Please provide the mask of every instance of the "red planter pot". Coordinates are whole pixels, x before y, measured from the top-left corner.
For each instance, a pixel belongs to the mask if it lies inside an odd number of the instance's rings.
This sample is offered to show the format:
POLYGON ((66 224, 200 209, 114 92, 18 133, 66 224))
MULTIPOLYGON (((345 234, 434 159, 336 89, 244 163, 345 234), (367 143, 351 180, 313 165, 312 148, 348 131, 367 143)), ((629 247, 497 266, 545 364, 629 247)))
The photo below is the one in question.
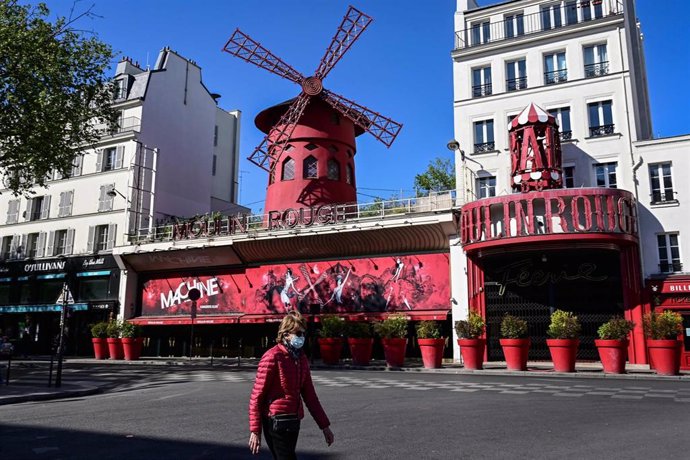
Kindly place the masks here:
POLYGON ((329 365, 338 364, 341 356, 343 345, 343 339, 338 337, 334 338, 319 338, 318 341, 320 348, 320 352, 323 363, 329 365))
POLYGON ((527 371, 527 366, 528 354, 531 341, 529 338, 508 339, 504 338, 499 340, 501 346, 506 360, 508 370, 521 371, 527 371))
POLYGON ((432 338, 419 338, 417 340, 421 350, 423 363, 425 368, 441 368, 442 364, 443 352, 445 344, 445 339, 441 338, 436 339, 432 338))
POLYGON ((653 364, 657 374, 662 375, 678 375, 680 367, 680 354, 682 342, 674 339, 670 340, 661 340, 647 339, 647 345, 650 355, 650 359, 653 364))
POLYGON ((575 372, 575 366, 577 350, 579 345, 579 339, 547 339, 546 342, 549 348, 554 366, 554 370, 558 372, 575 372))
POLYGON ((621 374, 625 373, 625 365, 627 358, 628 340, 612 340, 596 339, 595 341, 603 367, 604 373, 613 374, 621 374))
POLYGON ((92 342, 94 350, 95 359, 100 360, 108 359, 109 355, 109 352, 107 340, 104 338, 92 338, 92 342))
POLYGON ((457 339, 457 342, 460 347, 461 354, 463 359, 464 367, 470 370, 479 370, 483 369, 483 361, 486 344, 486 340, 480 338, 478 339, 457 339))
POLYGON ((143 338, 139 337, 140 338, 122 338, 122 343, 124 355, 124 359, 128 361, 134 360, 138 360, 140 358, 143 345, 143 338))
POLYGON ((115 360, 121 360, 124 356, 124 352, 122 343, 122 339, 118 338, 106 338, 110 355, 110 359, 115 360))
POLYGON ((388 366, 393 367, 402 367, 404 363, 407 339, 403 338, 391 338, 389 339, 381 338, 384 350, 385 359, 388 366))
POLYGON ((348 343, 353 364, 363 366, 369 365, 371 358, 374 339, 372 338, 348 338, 348 343))

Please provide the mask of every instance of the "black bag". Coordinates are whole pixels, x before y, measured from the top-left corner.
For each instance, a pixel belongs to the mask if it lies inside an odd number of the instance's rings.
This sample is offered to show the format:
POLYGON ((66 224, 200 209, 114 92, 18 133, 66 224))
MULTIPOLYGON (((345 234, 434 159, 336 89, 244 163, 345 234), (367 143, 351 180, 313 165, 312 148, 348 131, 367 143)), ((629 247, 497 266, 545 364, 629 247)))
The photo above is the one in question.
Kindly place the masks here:
POLYGON ((271 423, 272 428, 274 432, 284 433, 289 432, 298 432, 300 428, 300 420, 297 414, 280 414, 270 417, 271 423))

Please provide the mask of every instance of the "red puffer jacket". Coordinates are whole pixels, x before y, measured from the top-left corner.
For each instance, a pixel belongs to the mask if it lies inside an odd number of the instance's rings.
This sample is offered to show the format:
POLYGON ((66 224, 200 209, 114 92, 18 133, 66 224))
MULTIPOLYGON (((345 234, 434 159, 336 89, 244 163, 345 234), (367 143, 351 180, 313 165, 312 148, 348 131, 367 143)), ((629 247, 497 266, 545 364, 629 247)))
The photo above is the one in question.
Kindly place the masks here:
POLYGON ((308 361, 305 355, 301 354, 299 362, 292 358, 283 344, 277 344, 263 355, 259 363, 255 383, 251 394, 249 408, 249 416, 250 432, 261 433, 261 416, 297 413, 301 420, 304 416, 302 398, 318 426, 322 430, 330 425, 329 420, 324 411, 316 394, 311 377, 308 361))

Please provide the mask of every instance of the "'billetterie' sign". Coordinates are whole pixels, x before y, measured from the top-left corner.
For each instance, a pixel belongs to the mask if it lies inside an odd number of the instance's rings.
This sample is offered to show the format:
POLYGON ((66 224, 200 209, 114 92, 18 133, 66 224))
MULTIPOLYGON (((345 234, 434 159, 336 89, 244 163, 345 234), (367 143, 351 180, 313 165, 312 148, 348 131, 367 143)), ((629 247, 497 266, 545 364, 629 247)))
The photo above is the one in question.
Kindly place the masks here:
POLYGON ((464 245, 506 238, 569 233, 610 233, 637 236, 636 202, 631 193, 623 190, 596 188, 583 188, 581 189, 563 189, 487 198, 466 204, 461 210, 460 225, 461 242, 464 245))

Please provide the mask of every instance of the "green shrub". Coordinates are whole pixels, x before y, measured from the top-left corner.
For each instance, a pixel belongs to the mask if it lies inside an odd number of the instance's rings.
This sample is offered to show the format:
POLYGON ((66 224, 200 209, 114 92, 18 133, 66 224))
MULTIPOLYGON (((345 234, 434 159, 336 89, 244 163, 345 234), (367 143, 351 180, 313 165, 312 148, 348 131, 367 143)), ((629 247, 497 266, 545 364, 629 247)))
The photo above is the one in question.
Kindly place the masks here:
POLYGON ((605 340, 627 340, 630 333, 633 329, 635 324, 631 321, 625 319, 621 317, 614 317, 600 326, 597 331, 600 339, 605 340))
POLYGON ((326 315, 320 318, 321 329, 319 331, 319 336, 323 338, 333 338, 342 337, 345 329, 345 321, 341 317, 334 315, 326 315))
POLYGON ((467 320, 462 320, 456 321, 455 326, 456 332, 459 338, 474 339, 481 337, 484 331, 485 322, 483 318, 477 313, 470 311, 469 315, 467 320))
POLYGON ((91 331, 92 337, 97 338, 107 338, 108 336, 107 330, 108 324, 107 322, 100 322, 93 324, 91 327, 91 331))
POLYGON ((528 325, 526 320, 506 313, 502 320, 500 329, 502 338, 513 339, 526 338, 528 335, 528 325))
POLYGON ((672 339, 676 339, 679 332, 681 331, 682 317, 679 313, 667 310, 659 314, 654 312, 644 315, 643 320, 643 327, 646 338, 657 340, 672 339))
POLYGON ((121 327, 122 326, 120 322, 116 320, 111 320, 111 321, 107 323, 107 337, 110 338, 118 338, 120 337, 121 327))
POLYGON ((441 331, 438 322, 434 321, 422 321, 417 324, 416 329, 418 339, 436 339, 441 338, 441 331))
POLYGON ((140 326, 130 322, 125 321, 125 322, 121 324, 120 334, 122 338, 136 338, 141 336, 141 330, 140 326))
POLYGON ((371 338, 373 335, 371 324, 367 322, 346 322, 346 335, 351 338, 371 338))
POLYGON ((392 314, 382 321, 379 321, 374 324, 374 327, 376 334, 385 339, 394 338, 405 338, 407 334, 407 329, 408 321, 405 315, 399 314, 392 314))
POLYGON ((555 339, 573 339, 578 338, 581 328, 578 318, 571 312, 567 312, 560 310, 556 310, 551 316, 551 322, 547 331, 548 336, 555 339))

